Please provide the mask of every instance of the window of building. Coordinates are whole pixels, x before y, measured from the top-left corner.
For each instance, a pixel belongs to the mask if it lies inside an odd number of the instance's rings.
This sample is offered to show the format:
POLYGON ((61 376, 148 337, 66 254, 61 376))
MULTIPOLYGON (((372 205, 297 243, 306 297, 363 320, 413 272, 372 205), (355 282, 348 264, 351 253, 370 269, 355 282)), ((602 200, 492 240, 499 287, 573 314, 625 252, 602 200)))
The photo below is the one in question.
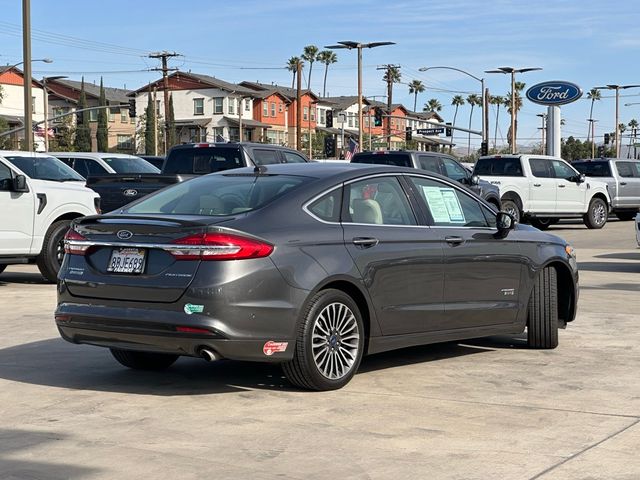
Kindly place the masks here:
POLYGON ((228 114, 233 115, 235 114, 236 99, 234 98, 228 98, 228 114))
POLYGON ((222 127, 213 127, 212 130, 213 137, 214 141, 218 141, 219 137, 225 138, 224 137, 224 128, 222 127))
POLYGON ((279 112, 282 113, 284 108, 283 105, 283 103, 279 103, 279 112))
POLYGON ((319 123, 326 125, 326 110, 322 109, 319 109, 318 112, 319 119, 319 123))
POLYGON ((303 120, 308 120, 309 113, 309 109, 308 106, 304 106, 303 113, 303 120))
POLYGON ((36 97, 34 96, 32 96, 32 113, 35 114, 36 112, 36 97))
POLYGON ((359 128, 359 116, 356 114, 354 114, 354 118, 355 128, 359 128))
POLYGON ((271 104, 271 115, 272 117, 276 117, 276 104, 277 103, 273 102, 271 104))
POLYGON ((278 143, 277 132, 272 130, 273 129, 268 129, 266 133, 266 139, 268 143, 274 144, 278 143))
POLYGON ((213 100, 213 114, 223 114, 223 97, 214 97, 213 100))
POLYGON ((120 122, 123 123, 128 123, 128 111, 125 109, 121 109, 120 112, 120 122))
POLYGON ((98 110, 90 110, 89 113, 89 118, 90 122, 97 122, 98 118, 98 110))
POLYGON ((59 124, 60 123, 64 123, 65 119, 64 117, 62 118, 54 118, 62 115, 63 115, 69 112, 69 108, 59 107, 55 107, 53 110, 53 117, 54 117, 53 123, 59 124))
POLYGON ((249 99, 244 99, 244 108, 246 112, 249 112, 250 110, 250 104, 251 100, 249 99))
POLYGON ((156 115, 159 116, 161 111, 161 100, 156 100, 156 115))
POLYGON ((267 101, 263 101, 263 116, 267 117, 269 112, 268 111, 268 103, 267 101))
POLYGON ((367 127, 369 127, 369 117, 368 115, 364 117, 364 125, 367 127))
POLYGON ((354 120, 353 115, 354 114, 350 113, 348 115, 348 126, 349 128, 353 128, 354 126, 354 120))
POLYGON ((204 115, 204 98, 195 98, 193 99, 194 109, 194 115, 204 115))
POLYGON ((316 112, 315 108, 311 108, 311 120, 312 122, 315 121, 316 117, 315 110, 316 112))
POLYGON ((115 117, 118 112, 118 109, 116 108, 109 108, 108 111, 108 121, 111 122, 115 122, 115 117))
POLYGON ((117 135, 117 148, 120 149, 124 149, 128 150, 133 148, 132 137, 127 135, 117 135))
POLYGON ((237 127, 229 127, 229 141, 234 142, 238 142, 239 140, 239 128, 237 127))

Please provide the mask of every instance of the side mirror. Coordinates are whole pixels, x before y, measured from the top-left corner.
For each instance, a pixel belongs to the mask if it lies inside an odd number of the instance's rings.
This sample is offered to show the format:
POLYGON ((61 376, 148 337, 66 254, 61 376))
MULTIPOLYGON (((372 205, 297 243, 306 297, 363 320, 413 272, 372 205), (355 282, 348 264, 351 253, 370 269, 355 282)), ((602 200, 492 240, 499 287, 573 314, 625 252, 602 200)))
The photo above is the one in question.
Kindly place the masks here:
POLYGON ((586 179, 584 174, 580 174, 579 176, 578 174, 577 180, 576 180, 578 184, 584 183, 586 179))
POLYGON ((16 175, 13 179, 13 191, 18 192, 24 193, 25 192, 29 192, 29 189, 26 181, 26 177, 23 175, 16 175))
POLYGON ((470 178, 470 185, 476 186, 479 185, 479 177, 476 175, 472 175, 470 178))
POLYGON ((512 230, 515 228, 516 222, 513 216, 506 212, 501 211, 496 214, 496 225, 498 231, 496 235, 497 238, 503 238, 507 236, 510 230, 512 230))

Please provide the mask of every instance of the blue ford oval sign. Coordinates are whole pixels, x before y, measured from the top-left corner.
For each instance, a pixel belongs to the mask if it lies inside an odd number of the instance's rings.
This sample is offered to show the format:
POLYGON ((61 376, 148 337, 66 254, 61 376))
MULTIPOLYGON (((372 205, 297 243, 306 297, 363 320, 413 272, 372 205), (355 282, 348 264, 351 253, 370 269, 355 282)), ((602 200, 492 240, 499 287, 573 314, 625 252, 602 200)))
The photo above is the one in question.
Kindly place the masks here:
POLYGON ((580 87, 574 83, 563 81, 549 81, 537 84, 529 88, 526 92, 526 97, 531 101, 538 104, 550 106, 557 106, 570 103, 580 98, 583 93, 580 87))

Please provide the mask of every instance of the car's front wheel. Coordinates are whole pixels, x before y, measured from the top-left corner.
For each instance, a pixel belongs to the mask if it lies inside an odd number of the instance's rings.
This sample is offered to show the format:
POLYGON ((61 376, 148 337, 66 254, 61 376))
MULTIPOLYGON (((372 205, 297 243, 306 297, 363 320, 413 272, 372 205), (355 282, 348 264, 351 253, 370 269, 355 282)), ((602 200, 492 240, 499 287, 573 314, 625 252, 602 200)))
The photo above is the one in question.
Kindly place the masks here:
POLYGON ((302 388, 321 391, 338 389, 346 385, 357 371, 363 354, 364 344, 364 331, 362 317, 357 305, 350 296, 340 290, 328 289, 320 292, 313 297, 306 308, 300 323, 293 359, 283 365, 283 371, 291 383, 302 388))
POLYGON ((41 253, 37 258, 37 265, 42 275, 50 282, 55 283, 57 279, 58 272, 61 266, 64 256, 64 237, 70 226, 70 220, 62 220, 52 224, 46 233, 41 253))
POLYGON ((177 359, 179 355, 166 354, 150 352, 135 351, 112 348, 110 350, 114 358, 121 364, 132 369, 143 370, 163 370, 171 366, 177 359))
POLYGON ((540 230, 545 230, 549 228, 553 223, 553 219, 546 217, 548 218, 541 217, 537 217, 532 219, 531 220, 531 225, 540 230))
POLYGON ((557 271, 552 267, 546 267, 536 276, 528 307, 528 324, 527 328, 528 344, 530 348, 547 349, 552 349, 557 347, 558 343, 558 313, 557 290, 557 271))
POLYGON ((521 223, 521 216, 520 209, 517 204, 517 203, 511 200, 502 200, 501 210, 511 215, 517 223, 521 223))
POLYGON ((590 229, 600 229, 606 224, 608 217, 608 207, 605 201, 600 198, 592 198, 587 212, 583 217, 584 224, 590 229))

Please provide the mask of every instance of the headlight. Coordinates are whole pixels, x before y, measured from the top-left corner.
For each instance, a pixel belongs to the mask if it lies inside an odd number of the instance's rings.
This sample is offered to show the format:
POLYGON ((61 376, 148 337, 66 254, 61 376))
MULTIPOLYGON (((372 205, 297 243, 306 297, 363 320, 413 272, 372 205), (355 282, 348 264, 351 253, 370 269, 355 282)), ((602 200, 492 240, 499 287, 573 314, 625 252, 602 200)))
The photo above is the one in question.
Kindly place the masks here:
POLYGON ((565 244, 565 251, 569 257, 576 259, 576 254, 574 249, 572 246, 567 244, 566 246, 565 244))

